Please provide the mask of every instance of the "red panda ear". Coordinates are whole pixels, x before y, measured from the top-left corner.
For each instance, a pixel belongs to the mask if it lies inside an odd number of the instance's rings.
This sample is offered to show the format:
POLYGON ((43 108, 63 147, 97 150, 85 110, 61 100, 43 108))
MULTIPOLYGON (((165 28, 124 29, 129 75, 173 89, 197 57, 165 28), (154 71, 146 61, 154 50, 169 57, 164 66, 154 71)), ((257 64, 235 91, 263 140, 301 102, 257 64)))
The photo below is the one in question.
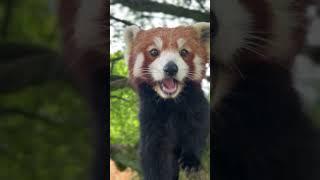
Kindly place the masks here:
POLYGON ((199 36, 199 37, 201 41, 206 47, 208 53, 210 53, 210 23, 204 22, 201 22, 197 23, 193 25, 192 26, 199 36))
MULTIPOLYGON (((138 26, 132 25, 133 26, 129 26, 125 29, 124 38, 126 45, 126 51, 125 56, 128 56, 130 53, 132 46, 133 42, 135 39, 137 35, 142 29, 141 30, 138 26)), ((126 59, 128 58, 126 57, 125 57, 126 59)))

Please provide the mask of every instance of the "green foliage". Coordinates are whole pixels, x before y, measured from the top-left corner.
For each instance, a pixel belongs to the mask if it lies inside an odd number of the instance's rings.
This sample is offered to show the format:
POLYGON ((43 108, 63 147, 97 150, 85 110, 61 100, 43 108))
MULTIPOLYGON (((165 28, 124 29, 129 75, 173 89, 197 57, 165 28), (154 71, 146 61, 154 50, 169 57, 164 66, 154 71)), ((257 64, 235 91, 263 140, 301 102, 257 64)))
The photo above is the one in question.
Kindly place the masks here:
POLYGON ((123 57, 123 53, 120 51, 119 51, 115 53, 110 55, 110 71, 111 75, 127 76, 128 74, 128 68, 125 61, 123 57))
MULTIPOLYGON (((5 40, 16 42, 21 42, 21 40, 28 42, 32 44, 39 44, 44 46, 53 48, 57 49, 59 44, 58 32, 57 23, 57 17, 55 12, 56 10, 53 6, 53 4, 48 1, 38 0, 13 0, 14 7, 11 20, 8 27, 8 34, 5 40)), ((4 3, 0 1, 0 6, 3 7, 4 3)), ((3 13, 0 8, 1 17, 3 13)))
MULTIPOLYGON (((134 145, 138 142, 138 132, 139 126, 137 116, 137 103, 138 99, 135 93, 132 89, 128 88, 120 89, 121 90, 112 91, 110 95, 110 133, 111 143, 115 144, 119 144, 134 145)), ((128 72, 127 66, 123 58, 122 59, 123 55, 120 51, 111 55, 111 66, 112 68, 111 75, 123 76, 127 76, 128 72)))
MULTIPOLYGON (((30 180, 57 180, 88 179, 88 175, 91 161, 91 147, 90 126, 86 120, 89 118, 88 109, 80 95, 69 84, 60 82, 47 82, 45 85, 25 87, 16 92, 0 94, 0 179, 13 180, 17 179, 30 180)), ((19 44, 33 44, 54 50, 58 50, 59 40, 57 30, 57 18, 54 9, 48 1, 38 0, 11 0, 13 3, 13 12, 8 27, 8 34, 4 37, 0 38, 1 43, 12 42, 19 44)), ((0 28, 4 28, 2 26, 5 10, 4 1, 0 1, 0 28)), ((8 62, 13 61, 12 59, 1 59, 1 61, 8 62)), ((6 86, 6 84, 1 84, 1 86, 6 86)))
POLYGON ((90 161, 91 148, 89 136, 89 130, 86 125, 86 120, 89 114, 84 110, 85 106, 79 96, 72 88, 67 85, 56 82, 45 86, 28 88, 20 92, 16 92, 5 96, 0 96, 0 100, 2 104, 0 108, 1 113, 0 130, 0 143, 2 148, 0 148, 0 179, 17 179, 32 180, 37 179, 50 180, 59 179, 63 180, 76 179, 86 179, 86 174, 90 161))
MULTIPOLYGON (((134 91, 128 87, 128 88, 121 89, 110 92, 110 137, 111 145, 113 148, 111 151, 111 158, 113 159, 120 170, 123 170, 129 167, 139 172, 139 164, 138 160, 137 147, 139 135, 139 123, 137 115, 138 111, 138 99, 134 91)), ((128 69, 126 64, 123 58, 123 53, 119 51, 115 53, 110 55, 110 70, 111 68, 110 75, 113 76, 122 77, 126 77, 128 73, 128 69)))
POLYGON ((110 133, 111 143, 116 144, 135 145, 138 141, 138 133, 139 125, 137 117, 137 98, 134 92, 130 89, 126 88, 126 89, 119 90, 111 92, 110 107, 110 133))

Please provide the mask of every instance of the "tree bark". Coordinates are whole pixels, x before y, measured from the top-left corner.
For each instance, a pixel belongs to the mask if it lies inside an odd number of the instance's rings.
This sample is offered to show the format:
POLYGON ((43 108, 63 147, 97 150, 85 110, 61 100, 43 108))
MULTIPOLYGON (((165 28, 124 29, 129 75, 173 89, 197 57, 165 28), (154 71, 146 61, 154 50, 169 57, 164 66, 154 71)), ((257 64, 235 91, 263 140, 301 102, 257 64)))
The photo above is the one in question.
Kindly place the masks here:
POLYGON ((188 9, 183 7, 179 7, 171 4, 155 2, 156 1, 142 0, 113 0, 111 4, 120 4, 129 8, 134 11, 155 12, 159 12, 179 17, 183 17, 193 19, 196 21, 204 21, 209 22, 210 17, 209 13, 204 13, 200 11, 188 9))

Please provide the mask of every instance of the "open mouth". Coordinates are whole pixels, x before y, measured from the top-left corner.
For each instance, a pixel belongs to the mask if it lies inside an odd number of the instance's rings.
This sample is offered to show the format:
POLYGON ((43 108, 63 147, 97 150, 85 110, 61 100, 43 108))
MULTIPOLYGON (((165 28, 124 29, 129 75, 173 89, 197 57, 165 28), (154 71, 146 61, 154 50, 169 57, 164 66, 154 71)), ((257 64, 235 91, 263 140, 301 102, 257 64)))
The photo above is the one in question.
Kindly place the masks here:
POLYGON ((168 99, 175 98, 179 95, 183 88, 183 83, 173 78, 166 78, 162 80, 157 82, 157 83, 154 87, 154 89, 158 94, 161 97, 165 99, 168 99))
POLYGON ((178 81, 172 78, 167 78, 163 80, 160 83, 160 87, 163 92, 168 95, 171 95, 177 92, 178 88, 178 81))

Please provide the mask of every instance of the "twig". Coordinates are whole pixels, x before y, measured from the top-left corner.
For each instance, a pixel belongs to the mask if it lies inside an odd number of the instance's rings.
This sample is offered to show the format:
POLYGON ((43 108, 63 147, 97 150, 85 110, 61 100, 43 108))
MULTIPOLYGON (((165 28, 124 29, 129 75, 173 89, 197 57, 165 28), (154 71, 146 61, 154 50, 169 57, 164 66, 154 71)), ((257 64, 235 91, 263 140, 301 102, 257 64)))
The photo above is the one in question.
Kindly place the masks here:
POLYGON ((126 25, 130 26, 131 25, 135 25, 135 24, 129 21, 117 18, 111 15, 110 14, 110 19, 112 19, 118 22, 120 22, 126 25))
POLYGON ((118 96, 110 96, 110 98, 113 98, 121 100, 127 102, 128 102, 130 101, 126 99, 118 96))

